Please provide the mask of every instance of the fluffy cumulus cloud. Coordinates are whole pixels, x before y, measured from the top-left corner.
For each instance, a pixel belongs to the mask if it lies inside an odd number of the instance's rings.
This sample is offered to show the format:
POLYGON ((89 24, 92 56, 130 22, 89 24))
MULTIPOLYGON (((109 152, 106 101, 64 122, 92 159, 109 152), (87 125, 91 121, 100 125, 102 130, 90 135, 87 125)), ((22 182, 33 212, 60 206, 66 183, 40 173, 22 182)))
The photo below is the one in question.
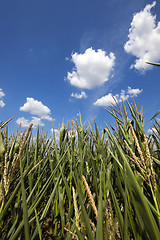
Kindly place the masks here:
POLYGON ((87 98, 87 96, 85 92, 83 90, 80 94, 76 93, 72 93, 71 96, 72 97, 79 99, 86 98, 87 98))
POLYGON ((155 0, 152 4, 148 4, 144 9, 144 10, 134 14, 133 19, 131 23, 131 27, 129 30, 129 34, 128 36, 129 40, 125 43, 124 48, 126 52, 133 55, 137 58, 134 64, 131 65, 131 68, 135 68, 142 71, 152 68, 152 66, 145 63, 148 62, 156 62, 160 61, 160 46, 159 48, 160 42, 160 22, 156 22, 156 16, 155 16, 151 14, 151 10, 156 4, 155 0))
POLYGON ((104 82, 108 81, 108 79, 111 73, 115 63, 115 57, 113 53, 111 52, 108 56, 104 50, 98 49, 96 52, 93 48, 89 48, 82 54, 78 54, 76 51, 72 56, 71 61, 75 64, 75 68, 71 70, 73 71, 72 72, 68 72, 67 77, 71 85, 75 86, 79 88, 87 89, 91 89, 97 86, 100 86, 104 84, 104 82))
POLYGON ((139 90, 141 89, 131 89, 131 87, 128 87, 128 94, 132 97, 137 97, 137 95, 143 91, 143 89, 139 90))
POLYGON ((24 117, 18 118, 16 121, 16 123, 22 126, 23 127, 28 127, 32 122, 33 124, 33 128, 36 128, 38 126, 42 126, 43 128, 44 124, 41 120, 41 118, 35 117, 33 115, 32 120, 25 119, 24 117))
POLYGON ((20 106, 20 111, 28 112, 33 115, 35 115, 41 118, 41 119, 45 119, 51 121, 52 121, 52 118, 50 116, 51 111, 50 110, 47 106, 43 105, 41 101, 36 100, 33 98, 31 98, 27 97, 26 102, 21 108, 20 106))
MULTIPOLYGON (((121 90, 120 97, 119 96, 117 93, 118 102, 120 102, 124 101, 129 98, 129 95, 125 93, 127 92, 125 90, 121 90)), ((130 88, 129 86, 128 88, 130 88)))
POLYGON ((117 98, 117 97, 112 95, 110 92, 109 94, 102 97, 97 100, 94 104, 94 105, 101 106, 107 106, 114 105, 117 100, 118 103, 117 98))
POLYGON ((1 88, 0 89, 0 106, 2 109, 5 105, 5 104, 2 99, 5 95, 1 88))
POLYGON ((107 106, 105 107, 109 106, 114 105, 117 103, 124 101, 130 97, 137 97, 137 95, 143 91, 143 89, 139 90, 141 89, 133 89, 130 87, 129 86, 127 91, 123 90, 121 90, 120 94, 112 95, 110 92, 109 94, 102 97, 98 99, 97 100, 94 104, 94 105, 99 106, 107 106))
POLYGON ((16 121, 16 123, 21 125, 23 127, 28 127, 32 122, 35 129, 38 125, 39 126, 43 127, 45 125, 42 121, 42 120, 46 120, 51 121, 56 119, 52 119, 50 115, 51 113, 50 109, 47 106, 43 105, 41 101, 38 101, 33 98, 29 98, 29 96, 26 100, 26 102, 21 108, 20 106, 20 111, 22 111, 27 112, 31 114, 31 120, 27 119, 23 117, 18 118, 16 121), (35 115, 37 116, 32 116, 35 115))

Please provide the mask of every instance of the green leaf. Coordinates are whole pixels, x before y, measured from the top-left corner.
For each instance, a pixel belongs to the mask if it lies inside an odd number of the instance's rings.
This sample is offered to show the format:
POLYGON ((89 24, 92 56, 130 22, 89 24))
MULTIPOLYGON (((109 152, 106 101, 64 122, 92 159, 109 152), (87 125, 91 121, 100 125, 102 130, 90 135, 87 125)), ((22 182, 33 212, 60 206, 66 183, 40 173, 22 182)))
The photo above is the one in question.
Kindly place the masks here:
MULTIPOLYGON (((15 198, 18 191, 21 185, 21 181, 19 181, 16 186, 16 188, 15 188, 7 202, 6 202, 2 211, 0 214, 0 222, 1 222, 4 216, 12 203, 14 199, 15 198)), ((26 171, 23 176, 24 179, 26 176, 33 166, 33 164, 32 162, 26 171)))
POLYGON ((150 120, 150 121, 158 115, 160 114, 160 110, 158 111, 157 112, 150 120))
POLYGON ((82 199, 83 199, 82 193, 78 184, 76 180, 75 181, 78 192, 79 201, 81 206, 82 216, 84 220, 85 225, 87 234, 90 240, 94 240, 94 238, 91 227, 89 222, 89 218, 86 210, 84 206, 84 203, 82 199))
POLYGON ((59 207, 61 219, 61 225, 62 235, 64 235, 64 231, 65 221, 65 215, 64 200, 64 195, 62 187, 59 187, 59 207))
POLYGON ((146 62, 147 64, 156 65, 154 66, 159 66, 160 68, 160 63, 158 63, 146 62))
POLYGON ((114 190, 110 182, 110 190, 113 202, 114 208, 118 219, 121 235, 122 237, 123 235, 123 228, 124 222, 122 214, 119 206, 118 201, 114 192, 114 190))
POLYGON ((21 182, 22 198, 22 202, 23 212, 24 224, 25 236, 25 240, 30 240, 30 233, 29 224, 28 215, 28 211, 26 199, 26 194, 25 190, 24 181, 22 169, 22 164, 21 160, 22 161, 20 157, 20 162, 21 178, 21 182))
POLYGON ((142 219, 145 227, 145 231, 147 232, 150 237, 150 239, 159 240, 160 238, 160 233, 156 222, 146 200, 140 187, 133 173, 126 157, 121 147, 117 142, 113 136, 109 129, 107 131, 114 144, 118 151, 121 157, 126 164, 126 175, 129 186, 128 189, 133 195, 135 199, 136 204, 136 208, 137 208, 142 219))
POLYGON ((41 227, 39 222, 37 212, 35 208, 36 223, 37 222, 38 229, 39 239, 42 240, 42 234, 41 227))
POLYGON ((99 239, 103 240, 103 209, 102 194, 102 171, 100 174, 100 192, 99 196, 98 209, 97 225, 96 236, 96 240, 101 240, 99 239))
POLYGON ((0 157, 1 157, 5 150, 4 143, 3 145, 3 140, 1 130, 0 131, 0 157))

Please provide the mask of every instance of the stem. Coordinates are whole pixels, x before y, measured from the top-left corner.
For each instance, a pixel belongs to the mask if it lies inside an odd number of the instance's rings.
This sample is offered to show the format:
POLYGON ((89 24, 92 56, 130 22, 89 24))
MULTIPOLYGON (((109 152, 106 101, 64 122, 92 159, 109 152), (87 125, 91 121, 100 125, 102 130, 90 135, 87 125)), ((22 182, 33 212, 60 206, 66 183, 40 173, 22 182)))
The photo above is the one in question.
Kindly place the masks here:
POLYGON ((153 189, 151 182, 149 182, 149 184, 152 194, 155 205, 157 211, 159 216, 158 217, 158 221, 160 227, 160 214, 158 205, 156 197, 154 192, 153 189))

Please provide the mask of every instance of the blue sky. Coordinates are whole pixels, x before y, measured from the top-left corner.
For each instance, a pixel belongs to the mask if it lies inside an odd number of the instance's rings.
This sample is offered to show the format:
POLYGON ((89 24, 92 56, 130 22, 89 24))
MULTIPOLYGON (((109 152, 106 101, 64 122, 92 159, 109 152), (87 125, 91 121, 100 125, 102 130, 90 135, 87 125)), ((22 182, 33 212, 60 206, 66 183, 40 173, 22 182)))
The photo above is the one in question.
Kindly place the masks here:
POLYGON ((106 127, 104 123, 113 120, 104 110, 113 101, 111 94, 115 96, 118 102, 127 98, 130 102, 133 96, 138 104, 144 107, 145 125, 146 132, 150 125, 148 120, 159 110, 160 102, 159 92, 160 86, 160 69, 146 64, 145 61, 160 62, 160 1, 149 1, 139 0, 135 1, 119 0, 106 1, 102 0, 89 0, 85 1, 67 0, 33 0, 0 1, 0 30, 1 34, 0 41, 0 120, 4 122, 13 117, 9 125, 10 130, 15 131, 20 124, 25 128, 33 121, 35 130, 38 125, 50 133, 52 126, 52 119, 56 130, 64 117, 66 124, 77 117, 80 110, 83 122, 88 120, 92 122, 95 116, 98 126, 106 127))

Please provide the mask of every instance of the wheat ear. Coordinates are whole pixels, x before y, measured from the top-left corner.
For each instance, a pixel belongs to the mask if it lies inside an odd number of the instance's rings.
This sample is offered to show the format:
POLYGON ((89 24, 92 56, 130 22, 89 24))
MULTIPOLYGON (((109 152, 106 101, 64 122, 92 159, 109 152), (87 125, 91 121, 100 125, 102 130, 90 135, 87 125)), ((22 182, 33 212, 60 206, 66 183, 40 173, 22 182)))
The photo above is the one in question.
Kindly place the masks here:
POLYGON ((85 177, 83 175, 82 178, 84 185, 86 189, 89 200, 90 203, 97 218, 98 213, 95 203, 95 202, 92 195, 90 188, 87 182, 85 177))

